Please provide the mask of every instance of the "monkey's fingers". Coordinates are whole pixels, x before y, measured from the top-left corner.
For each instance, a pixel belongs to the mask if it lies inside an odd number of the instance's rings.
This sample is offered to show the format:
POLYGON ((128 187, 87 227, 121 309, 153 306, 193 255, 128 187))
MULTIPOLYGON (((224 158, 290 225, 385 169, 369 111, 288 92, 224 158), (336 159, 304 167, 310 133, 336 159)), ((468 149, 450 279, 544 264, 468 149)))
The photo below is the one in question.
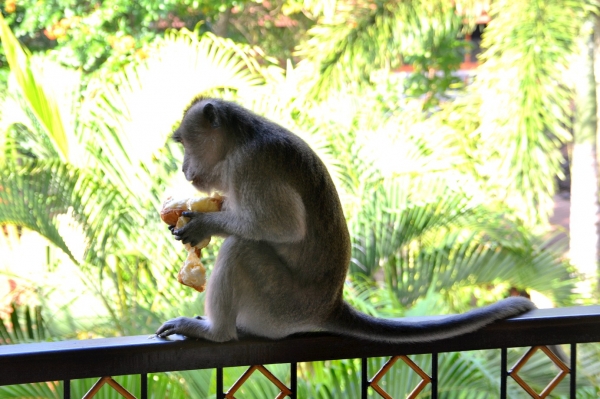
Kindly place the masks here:
POLYGON ((176 240, 180 240, 180 241, 188 237, 189 233, 189 230, 185 227, 187 226, 184 226, 180 228, 179 229, 175 228, 171 230, 171 232, 176 240))
POLYGON ((170 335, 172 335, 176 333, 174 326, 172 323, 167 322, 157 329, 157 330, 155 334, 159 337, 164 338, 170 335))
POLYGON ((193 218, 197 217, 202 214, 202 212, 190 211, 184 211, 183 213, 182 211, 182 216, 191 219, 195 219, 193 218))
POLYGON ((170 231, 172 234, 174 239, 177 240, 181 241, 184 237, 184 231, 175 229, 170 231))
POLYGON ((175 239, 181 241, 183 245, 184 244, 191 244, 189 245, 193 247, 195 246, 204 240, 204 238, 197 238, 197 236, 190 231, 188 230, 180 229, 178 230, 174 230, 173 233, 175 239))
POLYGON ((188 236, 186 235, 184 231, 178 230, 174 230, 173 233, 174 239, 182 242, 182 244, 185 244, 190 242, 190 240, 188 236))
POLYGON ((165 322, 156 330, 156 335, 163 338, 175 334, 180 334, 184 333, 184 329, 186 317, 178 317, 165 322))
POLYGON ((206 320, 186 317, 178 317, 173 319, 172 319, 165 322, 160 326, 156 332, 156 336, 163 338, 175 334, 183 335, 189 338, 204 338, 204 334, 209 328, 206 320))

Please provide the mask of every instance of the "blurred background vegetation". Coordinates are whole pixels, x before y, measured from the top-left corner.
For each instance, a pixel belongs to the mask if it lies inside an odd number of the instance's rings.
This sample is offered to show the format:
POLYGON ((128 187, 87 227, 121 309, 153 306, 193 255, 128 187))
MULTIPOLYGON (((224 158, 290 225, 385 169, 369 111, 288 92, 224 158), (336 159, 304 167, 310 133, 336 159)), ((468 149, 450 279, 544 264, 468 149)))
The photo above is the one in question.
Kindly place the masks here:
MULTIPOLYGON (((383 1, 361 0, 167 0, 161 1, 1 0, 0 27, 0 344, 152 333, 166 318, 201 313, 203 295, 178 284, 175 277, 185 254, 158 217, 158 208, 168 195, 194 195, 179 170, 183 152, 167 140, 184 107, 198 93, 233 99, 300 134, 324 160, 338 186, 353 240, 353 255, 345 293, 347 300, 365 312, 384 317, 460 312, 515 294, 529 295, 540 307, 597 303, 598 236, 597 117, 600 75, 600 27, 595 0, 427 0, 383 1), (551 215, 570 204, 566 224, 551 215)), ((497 396, 499 363, 496 351, 443 354, 440 359, 440 391, 443 398, 484 398, 497 396)), ((300 364, 299 398, 358 397, 360 362, 346 360, 300 364)), ((155 398, 201 398, 215 395, 212 370, 151 375, 150 390, 155 398)), ((579 397, 597 398, 600 393, 599 346, 583 345, 579 359, 579 397)), ((0 387, 0 398, 59 398, 61 382, 0 387)), ((409 369, 396 365, 381 385, 396 398, 407 394, 418 382, 409 369)), ((541 355, 521 373, 539 390, 557 373, 541 355)), ((244 397, 263 398, 277 395, 266 381, 254 376, 245 386, 244 397)), ((203 253, 209 271, 220 242, 216 239, 203 253)), ((72 381, 74 396, 82 396, 92 384, 90 380, 72 381)), ((140 392, 136 376, 117 379, 133 392, 140 392)), ((289 378, 287 365, 269 367, 282 381, 289 378)), ((227 370, 225 384, 234 382, 241 370, 227 370)), ((432 359, 427 356, 413 357, 426 371, 432 359)), ((511 399, 523 396, 516 386, 509 386, 511 399)), ((562 382, 555 397, 566 395, 568 384, 562 382)), ((382 365, 385 359, 371 359, 370 370, 382 365)), ((523 351, 513 350, 510 362, 523 351)))

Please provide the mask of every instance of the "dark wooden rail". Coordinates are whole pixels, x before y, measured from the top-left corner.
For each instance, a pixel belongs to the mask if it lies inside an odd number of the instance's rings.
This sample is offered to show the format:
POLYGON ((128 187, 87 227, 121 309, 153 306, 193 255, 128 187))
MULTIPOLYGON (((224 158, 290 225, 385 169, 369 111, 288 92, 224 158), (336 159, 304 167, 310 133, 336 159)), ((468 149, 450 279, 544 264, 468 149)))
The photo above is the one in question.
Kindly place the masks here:
MULTIPOLYGON (((221 368, 234 366, 301 362, 353 358, 366 358, 383 356, 449 352, 500 348, 600 342, 600 306, 578 307, 535 310, 518 317, 495 323, 476 332, 455 338, 426 343, 406 344, 392 344, 376 343, 326 334, 313 334, 299 335, 276 341, 246 337, 235 342, 219 343, 181 339, 159 339, 148 335, 88 340, 8 345, 0 346, 0 385, 6 385, 57 380, 66 380, 113 375, 144 374, 158 372, 194 369, 221 368)), ((415 320, 434 319, 442 316, 411 318, 415 320)))

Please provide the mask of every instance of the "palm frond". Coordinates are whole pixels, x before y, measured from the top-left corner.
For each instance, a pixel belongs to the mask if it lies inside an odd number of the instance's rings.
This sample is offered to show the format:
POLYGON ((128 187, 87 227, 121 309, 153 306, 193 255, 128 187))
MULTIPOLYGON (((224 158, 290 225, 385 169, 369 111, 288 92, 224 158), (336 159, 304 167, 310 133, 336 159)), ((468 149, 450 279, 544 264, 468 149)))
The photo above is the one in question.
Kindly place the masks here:
POLYGON ((111 82, 98 82, 94 89, 96 102, 89 110, 91 114, 89 121, 90 134, 98 131, 102 137, 102 146, 94 149, 102 154, 98 158, 108 177, 120 180, 135 193, 144 190, 144 176, 135 175, 140 165, 152 174, 154 166, 154 157, 164 145, 175 124, 181 119, 183 110, 195 96, 219 90, 229 89, 241 92, 250 91, 263 82, 257 63, 249 54, 252 50, 241 47, 228 40, 206 33, 199 40, 194 33, 184 30, 170 32, 150 50, 150 57, 140 65, 131 65, 112 77, 111 82))
POLYGON ((402 10, 410 9, 410 5, 404 6, 405 2, 395 3, 378 4, 373 8, 369 2, 359 2, 352 7, 340 1, 335 14, 327 21, 322 21, 309 30, 309 40, 301 47, 297 54, 317 66, 318 83, 314 87, 321 93, 326 93, 331 87, 340 88, 355 82, 362 82, 369 79, 369 72, 373 70, 373 66, 393 65, 401 60, 401 54, 397 46, 392 45, 398 15, 403 15, 402 10))
POLYGON ((2 398, 11 399, 59 399, 63 397, 62 393, 63 391, 62 382, 56 382, 52 382, 5 386, 0 387, 0 394, 2 398))
MULTIPOLYGON (((57 162, 48 164, 29 162, 22 166, 12 163, 4 164, 0 171, 2 183, 0 191, 0 223, 22 226, 39 233, 67 254, 76 264, 80 262, 75 256, 60 233, 58 223, 53 219, 59 215, 68 213, 72 204, 76 207, 81 201, 73 197, 79 182, 79 177, 63 164, 57 162)), ((73 208, 74 216, 78 222, 85 223, 82 215, 77 213, 80 209, 73 208)))
POLYGON ((545 293, 559 302, 569 298, 573 284, 567 266, 559 260, 558 252, 531 235, 522 225, 504 216, 501 211, 479 204, 462 191, 450 189, 444 179, 432 180, 428 183, 419 179, 411 183, 410 179, 395 179, 384 184, 382 189, 373 192, 362 211, 350 224, 353 240, 353 255, 351 269, 352 273, 364 273, 371 276, 383 268, 386 283, 396 294, 399 301, 406 307, 425 295, 432 286, 439 292, 470 284, 483 285, 503 281, 522 287, 529 287, 545 293))
POLYGON ((594 394, 598 395, 600 384, 600 366, 597 360, 600 355, 600 344, 596 343, 589 344, 581 344, 577 346, 579 366, 578 364, 578 370, 582 370, 578 374, 578 379, 577 384, 580 389, 586 390, 590 393, 589 396, 583 395, 581 397, 588 397, 592 398, 594 394))
MULTIPOLYGON (((486 374, 486 370, 490 367, 491 361, 487 361, 480 353, 472 352, 440 354, 439 359, 440 379, 438 383, 438 391, 443 397, 452 398, 486 398, 496 393, 499 389, 496 384, 497 374, 486 374)), ((360 397, 361 387, 361 363, 359 359, 316 362, 300 367, 300 377, 298 381, 298 390, 299 396, 321 399, 343 397, 360 397)), ((382 379, 379 384, 393 397, 406 397, 420 381, 421 377, 401 361, 397 361, 394 365, 382 379)), ((416 355, 409 358, 426 372, 430 373, 432 360, 430 355, 416 355)), ((390 358, 368 358, 368 373, 371 378, 390 358)), ((430 393, 430 386, 420 395, 427 398, 430 393)), ((370 390, 370 395, 377 396, 374 391, 370 390)))
POLYGON ((364 313, 374 316, 385 317, 398 317, 402 316, 402 307, 399 303, 393 292, 387 288, 383 288, 371 279, 355 274, 348 278, 344 287, 344 298, 350 305, 364 313))
POLYGON ((74 104, 73 98, 66 102, 67 98, 58 94, 70 92, 73 90, 64 90, 65 86, 69 88, 78 87, 79 82, 78 73, 61 68, 54 64, 46 63, 46 72, 39 68, 39 63, 32 63, 29 54, 20 44, 4 19, 0 14, 0 37, 11 71, 12 76, 17 83, 22 97, 26 102, 28 107, 35 116, 36 120, 40 124, 54 146, 57 154, 63 161, 72 158, 77 141, 71 128, 73 121, 65 119, 65 115, 76 115, 72 113, 64 113, 64 104, 74 104), (52 67, 52 71, 47 70, 52 67))
POLYGON ((4 319, 0 318, 0 344, 10 344, 42 341, 48 338, 46 329, 40 306, 31 307, 26 305, 24 306, 19 306, 14 303, 11 304, 10 318, 4 319))
MULTIPOLYGON (((114 282, 116 289, 115 297, 122 299, 114 302, 105 301, 108 310, 116 306, 122 312, 136 308, 142 313, 145 305, 148 309, 157 301, 156 292, 148 289, 153 286, 165 292, 159 298, 170 297, 169 302, 176 301, 173 296, 186 297, 170 290, 176 280, 162 278, 166 271, 171 270, 185 251, 177 251, 173 241, 163 226, 154 208, 138 204, 124 191, 96 176, 56 161, 27 161, 20 165, 9 163, 0 168, 2 184, 0 191, 0 223, 22 226, 40 234, 65 253, 83 272, 82 276, 88 283, 88 288, 105 299, 111 292, 103 282, 103 276, 114 282), (158 229, 165 230, 163 234, 155 234, 158 229), (92 282, 98 278, 100 282, 92 282)), ((114 319, 119 320, 116 313, 114 319)), ((148 319, 147 313, 143 318, 148 319)))
MULTIPOLYGON (((369 80, 372 73, 380 69, 389 70, 399 67, 403 59, 413 57, 413 61, 420 65, 427 65, 432 68, 441 66, 433 64, 442 57, 436 57, 435 53, 443 51, 447 57, 449 51, 454 51, 456 61, 449 62, 450 58, 446 57, 446 65, 443 69, 452 65, 458 66, 457 34, 460 33, 460 19, 456 14, 452 4, 436 0, 420 2, 414 1, 372 3, 368 1, 348 2, 337 2, 336 12, 330 16, 321 19, 309 32, 309 39, 299 48, 298 55, 302 56, 305 62, 315 65, 317 72, 313 81, 313 93, 322 98, 327 93, 344 88, 359 87, 369 80)), ((414 76, 421 76, 421 70, 414 76)))
POLYGON ((555 177, 561 175, 560 165, 561 161, 560 147, 570 139, 570 101, 572 96, 564 76, 576 46, 580 26, 572 21, 583 19, 589 9, 585 2, 566 0, 515 2, 502 0, 492 3, 490 14, 492 18, 484 33, 482 44, 485 50, 481 57, 483 63, 479 69, 475 85, 482 99, 480 137, 497 161, 489 178, 501 186, 505 192, 512 193, 505 201, 515 208, 521 209, 522 217, 531 223, 539 222, 545 223, 552 209, 552 197, 555 191, 555 177))
POLYGON ((81 276, 89 289, 102 299, 121 333, 133 332, 159 322, 164 310, 195 296, 179 286, 173 276, 184 255, 157 215, 166 189, 177 167, 173 162, 162 160, 181 157, 170 145, 165 147, 166 136, 191 98, 202 92, 226 87, 244 91, 263 82, 254 60, 249 57, 250 50, 243 49, 229 41, 208 35, 199 40, 188 32, 169 34, 145 66, 132 67, 108 82, 93 81, 89 84, 76 126, 90 157, 86 170, 55 162, 25 161, 24 165, 8 164, 2 170, 1 222, 17 224, 38 232, 64 251, 83 271, 81 276), (164 82, 164 72, 186 69, 188 75, 167 73, 180 81, 164 82), (75 233, 75 242, 65 237, 64 224, 75 233), (181 87, 190 88, 189 97, 181 94, 181 87), (130 317, 130 323, 123 323, 123 317, 130 317), (148 124, 149 116, 157 117, 148 124))
MULTIPOLYGON (((210 397, 209 392, 214 394, 214 388, 211 392, 211 384, 215 385, 216 377, 214 369, 206 369, 202 370, 198 370, 182 371, 172 374, 177 377, 180 377, 176 379, 180 382, 183 378, 183 386, 187 394, 187 397, 202 398, 206 398, 210 397)), ((156 397, 162 397, 164 396, 158 395, 156 397)))

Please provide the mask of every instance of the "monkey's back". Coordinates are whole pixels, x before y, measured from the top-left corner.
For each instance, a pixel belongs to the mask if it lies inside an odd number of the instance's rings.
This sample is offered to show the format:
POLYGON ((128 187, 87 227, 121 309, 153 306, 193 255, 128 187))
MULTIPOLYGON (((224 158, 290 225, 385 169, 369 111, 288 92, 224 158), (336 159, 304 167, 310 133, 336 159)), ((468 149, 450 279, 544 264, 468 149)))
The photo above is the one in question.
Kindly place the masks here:
POLYGON ((296 243, 274 244, 278 252, 288 254, 285 258, 294 260, 298 264, 290 265, 298 274, 299 283, 309 284, 322 293, 324 285, 329 287, 329 292, 334 291, 336 296, 340 298, 350 259, 350 239, 343 211, 335 185, 325 165, 305 141, 290 131, 261 117, 260 128, 254 138, 253 149, 253 156, 260 157, 260 163, 264 162, 262 171, 264 177, 275 184, 282 182, 289 184, 300 194, 306 211, 306 234, 303 240, 296 243))

